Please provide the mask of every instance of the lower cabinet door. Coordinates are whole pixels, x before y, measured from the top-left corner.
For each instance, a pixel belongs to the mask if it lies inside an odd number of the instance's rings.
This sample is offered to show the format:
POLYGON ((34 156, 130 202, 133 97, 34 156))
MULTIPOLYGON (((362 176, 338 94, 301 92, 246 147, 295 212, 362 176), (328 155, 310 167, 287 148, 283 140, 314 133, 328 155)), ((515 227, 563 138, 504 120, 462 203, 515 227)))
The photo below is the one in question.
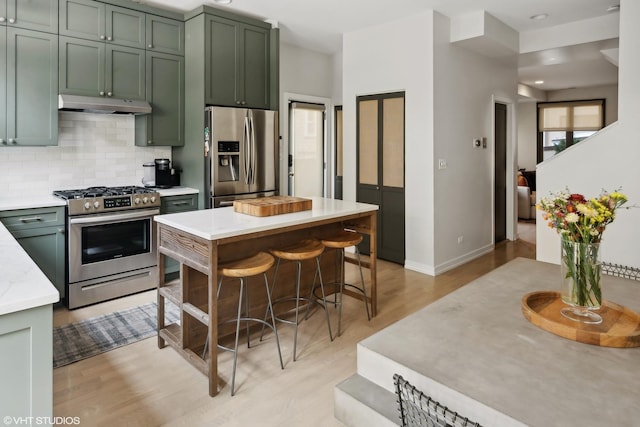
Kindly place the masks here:
POLYGON ((18 242, 53 284, 59 292, 62 300, 65 296, 65 234, 63 225, 58 227, 45 227, 15 231, 11 232, 18 242))

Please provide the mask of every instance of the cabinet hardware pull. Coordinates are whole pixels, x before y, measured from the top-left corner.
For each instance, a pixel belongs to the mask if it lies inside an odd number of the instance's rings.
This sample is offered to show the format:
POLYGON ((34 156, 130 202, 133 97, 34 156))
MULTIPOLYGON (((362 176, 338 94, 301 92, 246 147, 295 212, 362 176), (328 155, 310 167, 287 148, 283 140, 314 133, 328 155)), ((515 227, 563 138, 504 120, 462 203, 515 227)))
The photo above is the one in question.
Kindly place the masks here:
POLYGON ((152 140, 148 140, 147 143, 148 145, 152 145, 153 143, 153 141, 152 140))
POLYGON ((1 16, 0 17, 0 23, 5 22, 6 18, 1 16))
POLYGON ((104 96, 105 94, 105 92, 104 91, 100 91, 99 94, 100 96, 104 96))
POLYGON ((13 18, 9 18, 9 23, 10 23, 12 24, 16 22, 17 21, 13 18))
POLYGON ((114 39, 110 36, 108 36, 107 39, 107 41, 111 41, 114 39))
POLYGON ((9 138, 8 141, 9 143, 13 144, 17 143, 17 140, 14 138, 9 138))
POLYGON ((105 36, 103 35, 101 35, 99 36, 100 40, 105 40, 105 36))
POLYGON ((20 221, 26 223, 31 222, 42 221, 42 218, 38 216, 34 217, 20 218, 20 221))
POLYGON ((175 206, 182 206, 191 204, 187 201, 183 201, 179 202, 173 202, 172 205, 175 206))
POLYGON ((7 143, 3 140, 5 139, 0 138, 0 144, 5 144, 7 143))
POLYGON ((149 49, 153 48, 153 46, 154 45, 150 44, 148 46, 149 49))
POLYGON ((107 92, 107 96, 111 97, 112 96, 112 92, 107 92))

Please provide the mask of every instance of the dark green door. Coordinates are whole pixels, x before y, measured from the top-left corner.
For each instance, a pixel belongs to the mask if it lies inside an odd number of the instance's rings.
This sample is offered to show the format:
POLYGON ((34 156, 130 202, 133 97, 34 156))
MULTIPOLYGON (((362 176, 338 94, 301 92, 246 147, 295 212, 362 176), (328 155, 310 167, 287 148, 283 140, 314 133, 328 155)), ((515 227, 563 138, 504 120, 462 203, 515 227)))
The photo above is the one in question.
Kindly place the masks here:
POLYGON ((7 8, 7 12, 6 16, 9 26, 53 33, 58 33, 58 0, 30 0, 26 1, 22 0, 0 0, 0 10, 4 10, 2 5, 6 4, 7 8))
MULTIPOLYGON (((6 28, 0 26, 0 82, 4 82, 4 84, 0 84, 0 146, 6 145, 8 136, 7 133, 7 87, 6 83, 7 79, 7 70, 6 66, 7 50, 7 32, 6 28)), ((1 7, 2 0, 0 0, 0 5, 1 7)))
POLYGON ((146 49, 164 53, 179 55, 184 55, 185 44, 184 33, 184 23, 176 20, 148 14, 146 17, 146 49))
POLYGON ((263 28, 246 25, 242 26, 242 33, 241 48, 238 53, 243 58, 241 71, 242 81, 238 83, 241 85, 242 99, 247 107, 265 109, 269 109, 269 30, 263 28))
MULTIPOLYGON (((357 97, 357 201, 378 205, 377 257, 404 265, 405 253, 405 206, 404 183, 404 92, 357 97)), ((363 252, 370 245, 367 241, 360 247, 363 252)))
POLYGON ((145 69, 146 55, 145 50, 113 45, 106 45, 105 78, 106 84, 104 90, 107 97, 111 97, 136 100, 145 100, 146 95, 145 78, 145 69))
POLYGON ((506 239, 506 223, 507 173, 506 174, 507 158, 506 151, 507 147, 506 140, 507 118, 507 106, 496 102, 495 107, 495 180, 494 219, 494 244, 506 239))
POLYGON ((106 47, 105 43, 92 41, 69 37, 60 36, 59 45, 60 43, 60 78, 59 87, 60 93, 77 95, 92 96, 104 96, 105 78, 105 73, 106 69, 105 62, 106 54, 105 56, 106 47))
POLYGON ((223 18, 210 16, 206 25, 206 40, 205 65, 206 71, 205 100, 206 104, 233 106, 240 105, 241 100, 236 83, 236 78, 240 71, 238 67, 240 62, 236 55, 236 48, 238 37, 239 23, 223 18))

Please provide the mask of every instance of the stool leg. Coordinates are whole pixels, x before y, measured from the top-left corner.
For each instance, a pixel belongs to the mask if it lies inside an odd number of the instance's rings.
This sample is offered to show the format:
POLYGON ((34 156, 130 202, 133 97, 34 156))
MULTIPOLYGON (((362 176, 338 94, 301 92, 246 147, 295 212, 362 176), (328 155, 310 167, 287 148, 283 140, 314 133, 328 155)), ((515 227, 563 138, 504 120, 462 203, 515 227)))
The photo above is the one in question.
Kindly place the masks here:
MULTIPOLYGON (((244 293, 245 295, 245 315, 248 319, 250 317, 249 306, 249 287, 248 280, 249 280, 247 277, 246 282, 247 285, 244 293)), ((250 334, 249 321, 245 322, 246 326, 247 344, 247 348, 250 348, 250 334)))
POLYGON ((332 334, 331 327, 325 294, 323 282, 320 266, 320 259, 319 255, 316 259, 317 272, 320 282, 320 286, 322 295, 322 299, 325 315, 327 321, 328 329, 331 342, 334 339, 332 334))
POLYGON ((338 317, 338 336, 341 336, 341 327, 342 313, 343 297, 343 293, 345 277, 344 278, 345 272, 345 264, 344 266, 345 258, 345 252, 343 247, 340 251, 340 267, 339 272, 340 270, 339 287, 339 296, 338 317))
POLYGON ((235 379, 237 363, 238 342, 242 310, 242 302, 244 287, 244 278, 240 278, 240 292, 238 304, 237 317, 236 325, 235 344, 233 353, 234 353, 233 367, 231 389, 231 396, 234 396, 235 392, 235 379))
MULTIPOLYGON (((276 280, 280 263, 280 258, 277 258, 276 265, 274 270, 274 274, 271 286, 270 296, 271 294, 272 296, 275 289, 276 280)), ((265 323, 268 317, 270 311, 273 317, 273 314, 274 316, 272 304, 269 304, 266 309, 264 319, 265 323)), ((265 324, 263 323, 260 337, 260 341, 264 340, 263 339, 265 324)), ((266 274, 265 272, 265 276, 266 278, 266 274)), ((274 325, 275 327, 275 322, 274 325)))
POLYGON ((355 246, 358 262, 358 266, 360 274, 361 280, 362 290, 364 298, 364 302, 367 315, 369 321, 371 319, 367 297, 364 278, 362 269, 361 260, 360 254, 358 246, 355 246))
POLYGON ((295 261, 296 265, 296 295, 295 318, 294 340, 293 353, 293 361, 296 362, 296 356, 297 338, 299 319, 299 311, 300 291, 301 269, 301 261, 295 261))
MULTIPOLYGON (((268 308, 270 308, 272 322, 278 353, 281 366, 281 369, 284 369, 283 361, 279 341, 279 337, 277 331, 275 317, 272 306, 272 301, 270 292, 266 273, 263 273, 265 286, 268 302, 268 308)), ((264 330, 264 323, 263 328, 264 330)))

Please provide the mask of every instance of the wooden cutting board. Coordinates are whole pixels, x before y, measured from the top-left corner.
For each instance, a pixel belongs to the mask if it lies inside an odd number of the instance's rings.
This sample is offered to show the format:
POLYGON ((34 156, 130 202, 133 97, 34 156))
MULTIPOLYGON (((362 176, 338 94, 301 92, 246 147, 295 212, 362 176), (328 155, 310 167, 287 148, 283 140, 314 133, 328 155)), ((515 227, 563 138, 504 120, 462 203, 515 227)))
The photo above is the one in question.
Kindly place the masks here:
POLYGON ((237 212, 254 216, 262 217, 290 213, 298 212, 312 209, 312 200, 298 197, 286 196, 273 196, 251 199, 238 200, 234 201, 234 211, 237 212))

